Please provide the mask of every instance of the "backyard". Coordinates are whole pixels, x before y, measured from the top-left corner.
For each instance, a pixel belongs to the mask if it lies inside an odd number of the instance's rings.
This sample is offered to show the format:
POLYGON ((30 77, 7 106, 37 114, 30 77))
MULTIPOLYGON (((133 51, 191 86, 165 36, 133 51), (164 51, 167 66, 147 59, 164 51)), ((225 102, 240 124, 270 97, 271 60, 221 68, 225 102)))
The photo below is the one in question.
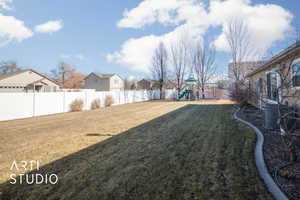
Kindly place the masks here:
POLYGON ((116 106, 98 110, 54 115, 19 120, 0 122, 0 199, 123 199, 168 199, 172 200, 223 199, 262 199, 267 200, 272 198, 259 177, 254 160, 254 150, 256 139, 255 133, 251 130, 233 119, 231 115, 233 108, 232 102, 223 100, 208 100, 200 102, 171 102, 155 101, 116 106), (37 185, 17 184, 13 185, 8 182, 11 173, 21 174, 21 170, 10 169, 13 162, 36 160, 40 163, 40 169, 29 173, 52 174, 57 174, 59 181, 56 185, 45 184, 37 185))

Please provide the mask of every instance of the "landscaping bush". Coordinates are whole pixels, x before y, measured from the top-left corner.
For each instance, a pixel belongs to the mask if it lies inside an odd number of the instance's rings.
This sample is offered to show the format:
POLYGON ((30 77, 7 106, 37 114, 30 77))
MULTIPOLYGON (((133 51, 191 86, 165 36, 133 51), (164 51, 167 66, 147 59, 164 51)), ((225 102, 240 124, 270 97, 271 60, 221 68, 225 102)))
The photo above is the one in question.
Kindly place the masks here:
POLYGON ((91 104, 91 108, 92 110, 99 109, 101 107, 101 103, 100 99, 96 99, 94 100, 93 100, 91 104))
POLYGON ((251 96, 250 94, 251 92, 249 88, 240 86, 236 86, 238 87, 232 87, 230 90, 230 96, 232 100, 236 102, 242 107, 247 104, 250 99, 251 101, 251 96))
POLYGON ((70 110, 71 112, 75 112, 82 111, 83 109, 84 104, 83 100, 79 99, 77 99, 73 101, 70 105, 70 110))
POLYGON ((114 104, 114 100, 112 96, 106 96, 105 101, 105 106, 108 107, 114 104))

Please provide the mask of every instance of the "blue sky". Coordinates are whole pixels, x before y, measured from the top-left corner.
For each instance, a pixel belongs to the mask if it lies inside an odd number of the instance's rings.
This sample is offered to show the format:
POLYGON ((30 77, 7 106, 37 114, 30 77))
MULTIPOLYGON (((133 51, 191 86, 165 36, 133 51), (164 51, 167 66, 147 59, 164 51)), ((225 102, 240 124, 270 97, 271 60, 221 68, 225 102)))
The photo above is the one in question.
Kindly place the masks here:
MULTIPOLYGON (((149 49, 153 48, 153 44, 162 39, 171 40, 175 38, 176 28, 186 24, 193 24, 189 31, 193 36, 206 34, 211 36, 217 40, 218 52, 217 62, 219 74, 225 72, 229 58, 221 39, 223 23, 218 21, 218 14, 226 16, 230 14, 226 13, 222 14, 217 10, 223 6, 225 10, 227 5, 217 0, 211 0, 218 2, 215 6, 216 12, 211 11, 209 1, 192 0, 177 7, 170 7, 178 2, 187 0, 168 0, 171 4, 166 4, 163 10, 157 4, 158 0, 116 0, 112 1, 94 0, 85 1, 81 0, 12 0, 0 0, 12 9, 2 8, 0 12, 4 19, 0 21, 0 35, 1 41, 10 40, 0 47, 0 61, 14 60, 23 68, 32 68, 45 73, 56 67, 59 61, 64 61, 73 65, 79 72, 88 73, 94 71, 106 73, 117 73, 125 77, 133 76, 137 77, 150 76, 144 69, 149 59, 149 49), (19 31, 18 26, 7 33, 5 21, 7 16, 13 16, 15 21, 21 22, 32 34, 19 40, 20 34, 26 34, 19 31), (60 27, 55 30, 38 31, 36 26, 46 24, 50 21, 60 22, 60 27), (203 15, 188 16, 183 14, 187 9, 203 11, 203 15), (205 12, 212 12, 208 14, 214 19, 207 25, 205 12), (146 9, 145 1, 156 9, 146 9), (170 11, 172 19, 163 19, 170 11), (181 7, 186 7, 180 14, 176 13, 181 7), (153 15, 153 12, 160 13, 161 16, 153 15), (194 20, 203 22, 194 24, 194 20), (126 8, 128 15, 123 15, 126 8), (174 11, 177 16, 173 18, 174 11)), ((260 20, 257 13, 266 13, 273 9, 267 6, 272 4, 280 6, 278 10, 278 18, 282 19, 281 23, 274 23, 277 19, 275 11, 266 17, 262 15, 266 23, 271 25, 270 29, 280 31, 272 34, 276 35, 262 47, 271 48, 275 52, 282 48, 286 43, 284 39, 290 30, 287 26, 295 25, 299 17, 300 4, 295 0, 227 0, 237 6, 236 10, 251 10, 249 19, 260 20), (293 16, 290 20, 287 13, 293 16)), ((261 35, 262 28, 258 27, 256 31, 257 35, 261 35)), ((265 40, 260 38, 255 42, 265 40)))

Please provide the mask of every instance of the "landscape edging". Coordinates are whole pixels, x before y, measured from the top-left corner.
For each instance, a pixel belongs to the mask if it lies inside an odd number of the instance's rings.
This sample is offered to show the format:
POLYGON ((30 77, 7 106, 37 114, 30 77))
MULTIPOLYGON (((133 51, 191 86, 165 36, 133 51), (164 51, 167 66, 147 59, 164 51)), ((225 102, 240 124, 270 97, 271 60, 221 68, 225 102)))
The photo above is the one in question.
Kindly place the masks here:
POLYGON ((256 166, 260 175, 267 187, 269 191, 274 197, 277 200, 288 200, 287 196, 285 195, 274 181, 272 177, 268 171, 264 160, 263 151, 264 136, 260 130, 252 124, 238 117, 237 114, 240 110, 239 108, 233 115, 235 119, 243 123, 252 128, 255 132, 257 136, 257 140, 255 150, 255 158, 256 166))

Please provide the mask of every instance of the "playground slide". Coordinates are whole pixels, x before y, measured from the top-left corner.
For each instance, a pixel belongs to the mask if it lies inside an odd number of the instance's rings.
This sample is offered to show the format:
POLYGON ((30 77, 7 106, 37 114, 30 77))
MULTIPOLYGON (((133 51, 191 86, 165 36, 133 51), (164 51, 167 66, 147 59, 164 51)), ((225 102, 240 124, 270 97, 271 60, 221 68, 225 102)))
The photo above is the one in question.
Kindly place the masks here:
POLYGON ((183 98, 186 97, 187 99, 190 92, 189 90, 184 90, 184 91, 177 99, 177 101, 179 101, 183 98))

